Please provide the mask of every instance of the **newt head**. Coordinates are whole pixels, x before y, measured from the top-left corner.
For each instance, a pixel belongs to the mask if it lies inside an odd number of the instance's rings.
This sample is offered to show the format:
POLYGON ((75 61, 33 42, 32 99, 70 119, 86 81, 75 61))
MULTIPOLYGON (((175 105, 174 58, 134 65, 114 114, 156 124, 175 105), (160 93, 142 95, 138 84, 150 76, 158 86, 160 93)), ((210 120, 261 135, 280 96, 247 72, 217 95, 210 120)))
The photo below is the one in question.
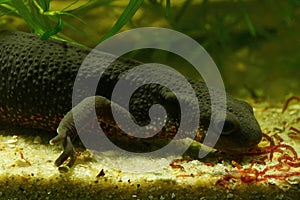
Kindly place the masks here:
POLYGON ((222 129, 222 132, 215 146, 215 148, 224 152, 231 153, 240 153, 247 152, 251 148, 255 146, 261 141, 262 137, 262 132, 260 127, 253 113, 253 109, 247 102, 235 99, 229 96, 228 95, 227 102, 227 111, 225 120, 220 121, 218 118, 214 119, 213 125, 218 128, 219 124, 223 124, 220 122, 224 122, 224 125, 222 129))

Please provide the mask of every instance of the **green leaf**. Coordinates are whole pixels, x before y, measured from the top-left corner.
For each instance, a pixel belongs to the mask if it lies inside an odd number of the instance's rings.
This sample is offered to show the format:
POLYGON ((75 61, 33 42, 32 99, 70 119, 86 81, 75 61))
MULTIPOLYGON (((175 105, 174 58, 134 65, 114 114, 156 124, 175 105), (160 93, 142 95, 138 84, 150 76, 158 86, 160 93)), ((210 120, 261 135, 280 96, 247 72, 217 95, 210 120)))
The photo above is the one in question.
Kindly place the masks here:
POLYGON ((256 36, 256 30, 254 25, 251 20, 249 15, 248 12, 246 13, 244 13, 244 17, 247 25, 252 36, 256 36))
MULTIPOLYGON (((66 10, 74 5, 80 1, 78 0, 76 0, 72 2, 63 9, 63 11, 66 10)), ((84 3, 84 5, 85 5, 85 4, 84 3)))
POLYGON ((242 10, 245 21, 250 32, 252 36, 256 36, 256 30, 254 24, 252 22, 247 10, 246 5, 245 7, 244 2, 243 0, 239 0, 240 5, 242 10))
POLYGON ((12 15, 16 15, 16 9, 13 7, 7 4, 1 4, 0 7, 0 12, 4 14, 2 15, 8 14, 12 15))
POLYGON ((170 13, 170 0, 166 0, 166 12, 165 13, 166 17, 168 17, 170 13))
POLYGON ((9 0, 0 0, 0 4, 2 3, 6 3, 11 1, 9 0))
POLYGON ((108 38, 115 34, 131 19, 139 8, 143 2, 143 0, 130 0, 129 4, 127 6, 117 21, 107 34, 100 40, 103 41, 108 38))
POLYGON ((45 40, 49 38, 54 35, 55 35, 63 29, 63 23, 60 16, 58 16, 58 22, 55 28, 51 29, 52 30, 47 31, 41 36, 41 40, 45 40))
MULTIPOLYGON (((102 1, 89 0, 89 1, 82 5, 76 8, 75 8, 67 11, 70 12, 75 12, 79 13, 88 12, 92 9, 94 9, 100 6, 104 6, 109 4, 113 2, 110 0, 100 0, 102 1)), ((70 9, 68 8, 72 6, 68 6, 62 10, 65 10, 70 9)))
POLYGON ((43 10, 44 11, 48 11, 50 7, 50 0, 41 0, 43 1, 38 1, 40 5, 43 10))
POLYGON ((39 29, 39 27, 35 22, 34 24, 34 19, 29 9, 28 2, 26 2, 23 0, 11 0, 11 6, 12 6, 16 9, 16 13, 20 15, 28 24, 29 26, 35 30, 35 29, 39 29))
MULTIPOLYGON (((190 4, 191 4, 192 0, 186 0, 181 7, 179 11, 176 15, 174 19, 174 22, 177 23, 184 14, 185 11, 186 13, 186 10, 190 4)), ((203 11, 202 7, 206 5, 206 2, 209 0, 203 0, 201 4, 201 8, 200 6, 202 12, 203 12, 203 11)), ((203 15, 201 12, 199 13, 202 15, 203 15)))

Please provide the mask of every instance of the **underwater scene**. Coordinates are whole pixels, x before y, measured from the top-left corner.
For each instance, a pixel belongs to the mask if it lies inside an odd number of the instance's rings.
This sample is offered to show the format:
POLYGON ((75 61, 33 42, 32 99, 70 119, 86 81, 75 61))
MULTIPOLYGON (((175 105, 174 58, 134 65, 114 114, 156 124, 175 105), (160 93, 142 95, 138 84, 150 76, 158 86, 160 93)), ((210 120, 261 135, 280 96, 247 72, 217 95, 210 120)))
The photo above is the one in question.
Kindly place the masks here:
POLYGON ((224 199, 280 199, 296 200, 300 195, 300 0, 294 0, 175 0, 0 0, 0 199, 134 199, 138 200, 191 199, 209 200, 224 199))

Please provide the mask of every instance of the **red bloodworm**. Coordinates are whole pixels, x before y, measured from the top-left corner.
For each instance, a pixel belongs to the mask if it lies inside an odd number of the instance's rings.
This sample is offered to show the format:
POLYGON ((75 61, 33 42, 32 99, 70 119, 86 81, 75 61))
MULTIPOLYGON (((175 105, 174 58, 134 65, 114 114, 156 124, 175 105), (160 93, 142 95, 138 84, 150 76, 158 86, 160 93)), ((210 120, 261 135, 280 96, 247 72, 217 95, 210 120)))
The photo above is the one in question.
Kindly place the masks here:
POLYGON ((300 97, 295 96, 291 96, 293 97, 288 98, 285 103, 282 110, 282 113, 286 112, 285 111, 288 107, 288 106, 292 100, 297 100, 295 101, 300 102, 300 97))
POLYGON ((299 134, 300 134, 300 130, 298 130, 298 129, 294 127, 290 127, 289 131, 290 130, 293 132, 288 133, 288 136, 292 139, 296 140, 300 140, 300 135, 296 135, 299 134))
POLYGON ((281 139, 283 138, 281 137, 277 134, 273 136, 275 137, 275 139, 280 143, 281 143, 285 140, 281 139))
POLYGON ((300 134, 300 130, 297 129, 293 127, 290 127, 290 130, 297 134, 300 134))

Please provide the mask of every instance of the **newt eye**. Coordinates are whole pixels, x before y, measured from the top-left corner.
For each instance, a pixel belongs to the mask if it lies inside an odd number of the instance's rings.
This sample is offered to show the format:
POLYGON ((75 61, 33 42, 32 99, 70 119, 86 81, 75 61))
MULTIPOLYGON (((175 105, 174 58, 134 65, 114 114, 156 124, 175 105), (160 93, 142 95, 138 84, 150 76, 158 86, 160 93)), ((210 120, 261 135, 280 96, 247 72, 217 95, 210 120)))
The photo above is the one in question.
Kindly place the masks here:
POLYGON ((216 120, 215 125, 216 130, 222 130, 222 135, 229 135, 238 130, 239 128, 239 124, 236 118, 232 116, 227 114, 226 118, 221 120, 216 120))

